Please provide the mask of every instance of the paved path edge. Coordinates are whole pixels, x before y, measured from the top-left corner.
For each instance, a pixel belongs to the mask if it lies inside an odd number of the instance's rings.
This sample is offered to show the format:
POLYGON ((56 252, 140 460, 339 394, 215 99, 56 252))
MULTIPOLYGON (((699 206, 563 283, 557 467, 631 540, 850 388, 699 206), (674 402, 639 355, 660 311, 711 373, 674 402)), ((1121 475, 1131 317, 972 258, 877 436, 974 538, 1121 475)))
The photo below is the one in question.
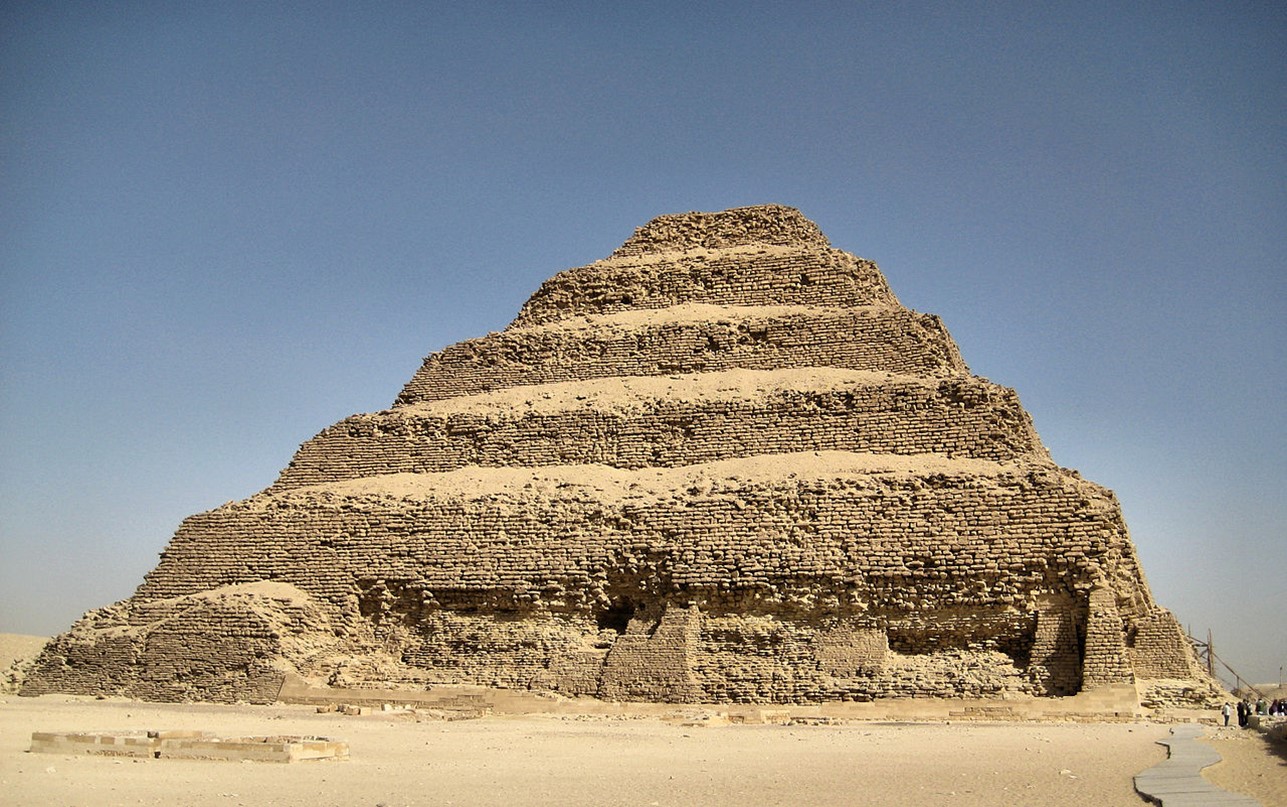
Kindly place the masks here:
POLYGON ((1200 771, 1222 760, 1220 754, 1212 747, 1198 741, 1205 733, 1204 727, 1198 724, 1182 724, 1171 728, 1172 738, 1156 741, 1169 750, 1168 759, 1134 776, 1134 785, 1137 792, 1151 802, 1162 807, 1203 807, 1228 804, 1232 807, 1263 807, 1257 799, 1220 789, 1203 778, 1200 771))

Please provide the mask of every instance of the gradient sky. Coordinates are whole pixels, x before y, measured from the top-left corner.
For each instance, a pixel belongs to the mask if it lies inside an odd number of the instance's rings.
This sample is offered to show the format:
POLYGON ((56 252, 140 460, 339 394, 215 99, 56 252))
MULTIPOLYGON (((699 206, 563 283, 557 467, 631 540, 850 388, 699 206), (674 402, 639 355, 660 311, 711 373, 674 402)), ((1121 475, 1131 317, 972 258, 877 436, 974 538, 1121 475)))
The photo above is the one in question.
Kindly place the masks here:
POLYGON ((974 372, 1017 389, 1056 461, 1117 492, 1155 596, 1249 679, 1276 681, 1287 658, 1285 293, 1287 289, 1287 7, 1279 3, 478 3, 23 3, 0 4, 0 632, 60 633, 84 611, 128 597, 184 517, 254 493, 270 483, 302 441, 348 414, 386 408, 428 352, 505 326, 545 277, 605 256, 654 215, 773 202, 799 207, 841 248, 878 262, 905 306, 942 316, 974 372))

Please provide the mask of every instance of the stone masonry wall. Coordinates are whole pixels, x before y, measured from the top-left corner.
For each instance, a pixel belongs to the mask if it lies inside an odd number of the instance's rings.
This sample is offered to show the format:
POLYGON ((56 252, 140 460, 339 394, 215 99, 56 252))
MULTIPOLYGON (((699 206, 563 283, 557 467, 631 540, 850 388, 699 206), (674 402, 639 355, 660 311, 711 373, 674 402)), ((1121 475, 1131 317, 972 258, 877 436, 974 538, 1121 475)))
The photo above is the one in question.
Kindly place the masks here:
POLYGON ((310 652, 334 643, 331 621, 321 608, 296 589, 262 586, 234 586, 190 596, 107 608, 87 615, 74 630, 53 640, 37 661, 37 674, 23 687, 24 696, 61 692, 119 696, 158 701, 273 702, 283 681, 283 657, 305 660, 294 646, 300 635, 311 636, 310 652))
POLYGON ((587 329, 539 328, 514 329, 454 345, 430 356, 397 398, 401 405, 520 386, 624 376, 652 376, 743 368, 758 370, 819 366, 881 371, 909 375, 950 375, 967 371, 957 349, 937 318, 900 309, 869 308, 808 310, 759 317, 728 310, 708 321, 647 323, 625 326, 607 320, 587 329))
POLYGON ((1012 391, 967 378, 940 381, 932 387, 916 380, 887 378, 883 384, 816 391, 781 391, 758 399, 734 398, 694 401, 663 398, 634 402, 622 410, 581 405, 569 411, 476 411, 433 410, 404 406, 389 412, 349 417, 304 444, 278 480, 276 488, 289 488, 388 473, 414 473, 447 471, 467 466, 529 466, 595 463, 624 468, 685 465, 729 458, 819 450, 906 454, 929 453, 1001 461, 1045 453, 1028 418, 1012 391))
POLYGON ((873 305, 898 305, 876 265, 835 249, 749 248, 710 255, 694 254, 667 255, 665 260, 641 261, 613 259, 565 271, 546 281, 521 310, 512 327, 532 326, 572 317, 644 309, 659 309, 691 303, 714 305, 789 305, 855 307, 873 305))
MULTIPOLYGON (((353 606, 361 579, 397 580, 410 587, 431 607, 480 607, 498 610, 545 608, 595 614, 611 600, 613 575, 631 579, 656 601, 679 595, 699 601, 705 611, 743 608, 752 602, 770 602, 791 610, 855 605, 927 614, 955 606, 1019 606, 1036 594, 1084 586, 1104 570, 1129 576, 1138 570, 1112 498, 1087 483, 1068 485, 1059 475, 1011 473, 987 480, 967 475, 894 476, 863 479, 728 480, 666 495, 606 500, 578 485, 548 482, 532 489, 488 491, 482 483, 464 499, 420 499, 308 489, 229 505, 187 520, 135 596, 138 601, 174 597, 224 585, 264 579, 290 583, 340 608, 353 606)), ((1127 610, 1152 608, 1145 588, 1117 594, 1127 610)))
POLYGON ((1037 624, 1030 656, 1029 674, 1039 691, 1052 695, 1062 696, 1075 694, 1081 689, 1081 642, 1078 630, 1080 609, 1072 598, 1061 598, 1045 604, 1037 611, 1037 624))
POLYGON ((1133 621, 1133 629, 1128 635, 1131 662, 1136 676, 1143 679, 1192 679, 1201 672, 1182 627, 1171 613, 1163 609, 1157 610, 1133 621))
POLYGON ((1123 622, 1117 606, 1116 597, 1112 590, 1102 586, 1096 586, 1089 594, 1089 612, 1087 617, 1082 676, 1083 686, 1089 689, 1112 684, 1134 683, 1134 675, 1125 649, 1123 622))
POLYGON ((668 606, 651 634, 624 634, 618 637, 606 657, 598 693, 601 697, 617 700, 634 700, 696 702, 703 700, 704 693, 693 671, 692 658, 696 652, 700 635, 700 616, 694 607, 668 606))
POLYGON ((693 250, 718 250, 746 247, 784 246, 826 249, 831 245, 817 225, 792 208, 779 205, 763 205, 710 213, 684 213, 659 216, 641 227, 619 248, 612 253, 612 258, 693 250))

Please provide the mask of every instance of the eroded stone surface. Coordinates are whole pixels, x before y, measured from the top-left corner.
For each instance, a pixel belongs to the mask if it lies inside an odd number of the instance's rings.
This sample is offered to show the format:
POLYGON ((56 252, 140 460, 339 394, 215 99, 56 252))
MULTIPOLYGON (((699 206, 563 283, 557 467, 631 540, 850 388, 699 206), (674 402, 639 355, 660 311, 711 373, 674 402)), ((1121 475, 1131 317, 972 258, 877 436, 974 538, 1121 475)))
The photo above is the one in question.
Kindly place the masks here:
POLYGON ((659 217, 605 260, 561 273, 545 283, 505 331, 449 347, 427 358, 390 410, 349 417, 305 443, 275 484, 256 496, 187 519, 131 599, 88 614, 46 648, 27 680, 23 694, 63 691, 169 700, 273 700, 284 676, 350 688, 466 683, 628 700, 744 702, 804 702, 926 696, 1063 695, 1157 679, 1151 691, 1199 701, 1209 689, 1174 618, 1152 600, 1113 494, 1052 462, 1014 391, 970 374, 942 323, 901 307, 875 265, 831 247, 817 227, 791 208, 765 207, 659 217))

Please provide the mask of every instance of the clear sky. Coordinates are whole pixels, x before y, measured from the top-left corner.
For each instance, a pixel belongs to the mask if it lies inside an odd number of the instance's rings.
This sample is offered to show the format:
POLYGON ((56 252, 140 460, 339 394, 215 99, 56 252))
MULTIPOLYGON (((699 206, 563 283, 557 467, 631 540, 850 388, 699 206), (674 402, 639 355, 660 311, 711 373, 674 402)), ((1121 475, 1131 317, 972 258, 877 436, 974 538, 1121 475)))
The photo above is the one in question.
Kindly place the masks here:
POLYGON ((0 12, 0 631, 52 635, 86 611, 129 596, 183 518, 268 486, 302 441, 350 413, 386 409, 428 352, 503 327, 545 277, 605 256, 653 215, 773 202, 800 207, 839 247, 878 262, 905 306, 942 316, 974 372, 1017 389, 1057 462, 1117 491, 1155 596, 1248 678, 1274 682, 1287 659, 1287 428, 1284 303, 1287 298, 1287 5, 1265 2, 874 3, 830 2, 305 3, 8 2, 0 12))

